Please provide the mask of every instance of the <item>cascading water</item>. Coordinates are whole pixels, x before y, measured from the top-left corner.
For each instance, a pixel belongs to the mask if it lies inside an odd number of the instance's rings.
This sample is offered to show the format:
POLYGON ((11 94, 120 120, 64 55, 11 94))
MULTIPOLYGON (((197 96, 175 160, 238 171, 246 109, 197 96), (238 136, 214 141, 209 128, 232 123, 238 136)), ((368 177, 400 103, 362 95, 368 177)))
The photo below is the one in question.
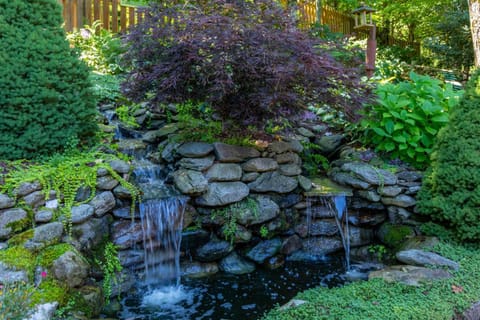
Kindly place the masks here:
POLYGON ((143 233, 143 242, 145 257, 145 282, 150 288, 157 285, 166 286, 180 286, 180 250, 183 215, 185 206, 185 200, 180 198, 167 198, 165 199, 148 200, 140 204, 140 214, 143 233))
POLYGON ((349 228, 347 204, 347 198, 345 194, 340 194, 334 195, 330 194, 328 195, 311 195, 306 197, 307 207, 307 218, 308 234, 310 234, 310 228, 312 221, 315 216, 327 216, 334 217, 345 252, 346 269, 348 273, 350 269, 350 243, 349 228))

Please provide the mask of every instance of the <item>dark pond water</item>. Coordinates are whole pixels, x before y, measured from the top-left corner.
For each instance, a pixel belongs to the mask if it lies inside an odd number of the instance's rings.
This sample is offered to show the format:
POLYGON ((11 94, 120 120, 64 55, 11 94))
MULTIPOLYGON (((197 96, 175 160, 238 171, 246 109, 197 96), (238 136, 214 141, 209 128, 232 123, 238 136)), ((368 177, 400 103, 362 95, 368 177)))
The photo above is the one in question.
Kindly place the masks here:
POLYGON ((342 256, 335 256, 324 260, 312 263, 304 263, 287 262, 284 268, 273 270, 257 269, 254 273, 238 276, 220 273, 210 277, 199 279, 182 279, 181 287, 168 287, 158 288, 148 292, 139 290, 138 294, 127 297, 123 301, 123 312, 119 315, 121 319, 136 320, 180 320, 184 319, 235 320, 252 320, 261 318, 264 313, 277 305, 281 305, 287 302, 301 291, 318 286, 326 286, 331 287, 340 285, 344 283, 345 262, 342 256))

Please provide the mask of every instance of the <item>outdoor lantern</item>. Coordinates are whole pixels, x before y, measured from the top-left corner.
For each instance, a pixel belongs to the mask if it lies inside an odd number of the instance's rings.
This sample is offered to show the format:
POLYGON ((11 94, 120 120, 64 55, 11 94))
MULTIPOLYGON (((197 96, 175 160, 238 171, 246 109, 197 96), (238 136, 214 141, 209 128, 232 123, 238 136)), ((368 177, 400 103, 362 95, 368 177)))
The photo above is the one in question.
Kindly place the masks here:
POLYGON ((372 18, 372 13, 376 11, 372 8, 366 5, 362 2, 359 8, 355 9, 352 13, 353 13, 355 22, 354 27, 356 29, 368 29, 374 27, 373 21, 372 18))

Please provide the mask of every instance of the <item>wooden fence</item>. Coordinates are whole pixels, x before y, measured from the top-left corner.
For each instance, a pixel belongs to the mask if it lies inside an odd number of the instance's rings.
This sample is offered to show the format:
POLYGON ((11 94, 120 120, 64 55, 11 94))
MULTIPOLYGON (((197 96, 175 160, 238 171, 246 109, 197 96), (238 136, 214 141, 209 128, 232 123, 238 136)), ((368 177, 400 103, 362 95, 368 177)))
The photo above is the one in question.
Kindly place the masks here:
POLYGON ((115 32, 123 32, 127 30, 129 26, 136 24, 143 19, 144 15, 141 8, 121 4, 121 0, 57 0, 63 7, 63 15, 65 23, 64 27, 67 32, 80 29, 85 25, 90 25, 95 21, 100 21, 102 25, 102 28, 115 32))
POLYGON ((303 1, 298 1, 297 4, 299 9, 300 17, 300 27, 305 29, 310 27, 314 23, 318 22, 323 25, 328 25, 332 32, 340 32, 347 35, 354 33, 354 19, 350 16, 346 14, 339 12, 332 8, 328 6, 323 6, 319 9, 321 13, 317 13, 317 6, 315 0, 305 0, 303 1), (320 21, 316 21, 319 19, 320 17, 320 21))

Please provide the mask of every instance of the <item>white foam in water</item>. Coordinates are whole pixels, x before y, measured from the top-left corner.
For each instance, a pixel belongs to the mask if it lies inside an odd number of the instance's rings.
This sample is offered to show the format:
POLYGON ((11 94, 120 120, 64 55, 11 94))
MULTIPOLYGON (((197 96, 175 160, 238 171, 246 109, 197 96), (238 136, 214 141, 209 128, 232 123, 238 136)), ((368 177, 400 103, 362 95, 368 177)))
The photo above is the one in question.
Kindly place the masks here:
POLYGON ((189 298, 189 294, 184 290, 182 286, 167 286, 169 287, 164 287, 156 289, 144 296, 142 300, 142 307, 164 307, 167 305, 174 305, 180 302, 189 298))

